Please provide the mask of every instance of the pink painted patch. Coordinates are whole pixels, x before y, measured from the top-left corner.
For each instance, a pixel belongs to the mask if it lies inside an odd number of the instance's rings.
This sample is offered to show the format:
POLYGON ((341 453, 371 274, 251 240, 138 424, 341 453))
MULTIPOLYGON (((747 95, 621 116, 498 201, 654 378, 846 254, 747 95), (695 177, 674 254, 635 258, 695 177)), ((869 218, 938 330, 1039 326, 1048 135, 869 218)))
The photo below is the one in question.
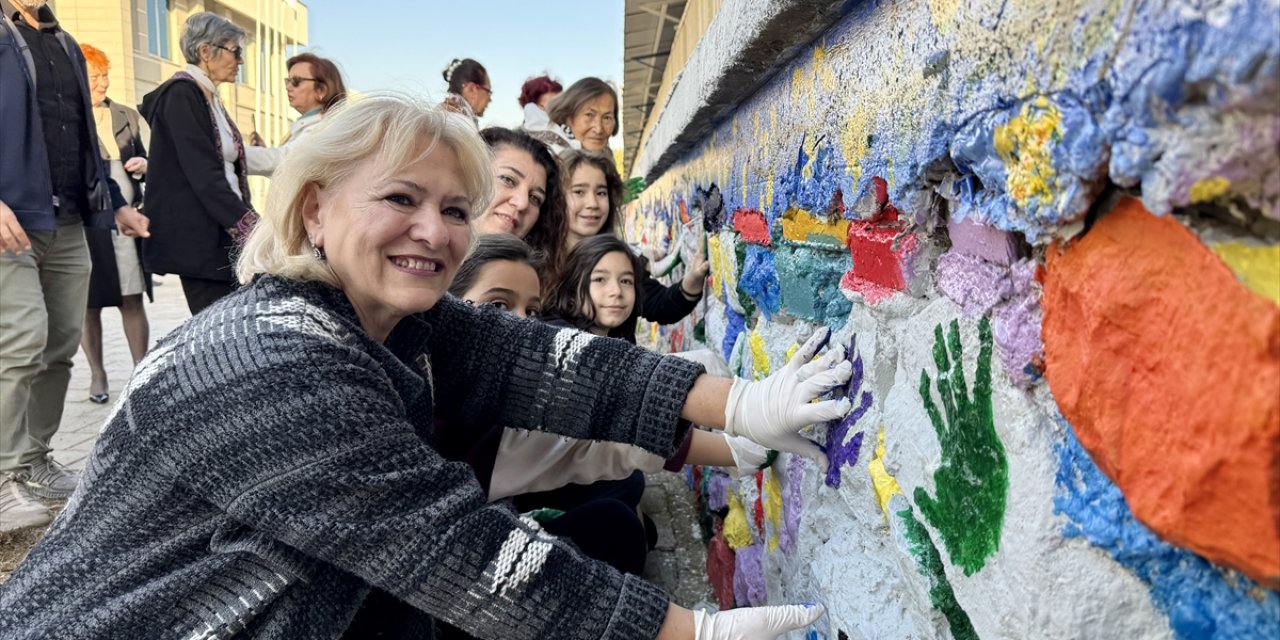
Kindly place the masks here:
POLYGON ((953 219, 948 220, 948 232, 952 245, 952 251, 971 257, 983 259, 1000 265, 1009 266, 1020 257, 1021 246, 1015 235, 969 219, 953 219))
POLYGON ((750 209, 739 209, 734 212, 733 219, 734 228, 746 242, 771 247, 770 233, 767 220, 762 212, 750 209))

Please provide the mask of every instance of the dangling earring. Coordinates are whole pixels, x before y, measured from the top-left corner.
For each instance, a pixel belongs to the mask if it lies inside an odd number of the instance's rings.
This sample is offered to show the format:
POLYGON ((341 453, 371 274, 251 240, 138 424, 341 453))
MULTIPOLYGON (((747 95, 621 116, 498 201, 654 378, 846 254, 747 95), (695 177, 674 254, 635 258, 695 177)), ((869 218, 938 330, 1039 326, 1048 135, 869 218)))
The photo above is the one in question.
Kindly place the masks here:
POLYGON ((312 248, 312 257, 319 261, 326 261, 327 257, 323 249, 315 244, 313 238, 309 237, 308 240, 312 248))

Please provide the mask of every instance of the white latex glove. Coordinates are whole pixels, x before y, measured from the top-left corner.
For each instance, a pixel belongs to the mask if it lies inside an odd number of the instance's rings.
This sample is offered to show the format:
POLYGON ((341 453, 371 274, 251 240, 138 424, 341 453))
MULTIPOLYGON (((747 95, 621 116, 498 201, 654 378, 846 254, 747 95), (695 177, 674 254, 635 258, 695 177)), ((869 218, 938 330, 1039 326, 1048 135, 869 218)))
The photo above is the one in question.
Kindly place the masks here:
POLYGON ((768 449, 746 438, 736 436, 724 435, 725 439, 735 464, 734 468, 728 470, 733 477, 753 474, 768 462, 768 449))
POLYGON ((796 433, 809 424, 841 419, 853 408, 848 398, 811 403, 816 398, 836 386, 847 383, 853 367, 846 359, 843 346, 832 347, 823 357, 811 361, 816 351, 829 337, 829 329, 821 328, 805 343, 782 369, 760 381, 734 380, 726 403, 725 432, 730 435, 742 436, 768 448, 798 454, 814 459, 825 474, 826 458, 819 445, 796 433))
POLYGON ((772 640, 787 632, 804 628, 819 619, 825 612, 824 606, 819 605, 792 605, 743 608, 709 614, 700 610, 694 612, 695 624, 695 640, 772 640))

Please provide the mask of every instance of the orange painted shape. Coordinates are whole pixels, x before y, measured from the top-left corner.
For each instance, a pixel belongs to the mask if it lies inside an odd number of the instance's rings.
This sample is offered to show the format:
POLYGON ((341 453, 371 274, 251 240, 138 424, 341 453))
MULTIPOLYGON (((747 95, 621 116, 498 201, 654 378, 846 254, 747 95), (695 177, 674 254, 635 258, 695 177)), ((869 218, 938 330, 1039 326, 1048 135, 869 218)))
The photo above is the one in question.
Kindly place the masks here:
POLYGON ((1234 567, 1270 588, 1280 588, 1280 308, 1241 285, 1232 273, 1200 240, 1173 218, 1152 216, 1137 199, 1126 198, 1083 238, 1064 249, 1058 244, 1050 248, 1045 272, 1043 336, 1048 381, 1061 410, 1101 469, 1119 485, 1136 517, 1168 541, 1191 550, 1216 563, 1234 567))

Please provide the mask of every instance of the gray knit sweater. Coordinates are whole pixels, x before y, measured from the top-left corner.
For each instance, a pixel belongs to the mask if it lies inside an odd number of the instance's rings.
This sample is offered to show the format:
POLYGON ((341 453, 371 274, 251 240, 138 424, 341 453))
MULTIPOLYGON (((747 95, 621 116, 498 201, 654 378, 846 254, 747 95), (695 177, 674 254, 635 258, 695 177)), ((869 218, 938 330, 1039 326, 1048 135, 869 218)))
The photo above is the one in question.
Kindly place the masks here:
POLYGON ((432 418, 550 430, 566 435, 638 444, 665 458, 685 437, 677 414, 701 366, 574 331, 561 330, 443 299, 428 313, 403 320, 383 346, 367 338, 343 293, 325 285, 264 277, 206 310, 161 341, 146 357, 108 418, 78 489, 51 529, 0 591, 0 638, 338 638, 372 586, 482 638, 653 638, 666 614, 668 598, 656 587, 590 559, 502 505, 486 505, 486 497, 466 464, 445 462, 430 445, 432 418))

